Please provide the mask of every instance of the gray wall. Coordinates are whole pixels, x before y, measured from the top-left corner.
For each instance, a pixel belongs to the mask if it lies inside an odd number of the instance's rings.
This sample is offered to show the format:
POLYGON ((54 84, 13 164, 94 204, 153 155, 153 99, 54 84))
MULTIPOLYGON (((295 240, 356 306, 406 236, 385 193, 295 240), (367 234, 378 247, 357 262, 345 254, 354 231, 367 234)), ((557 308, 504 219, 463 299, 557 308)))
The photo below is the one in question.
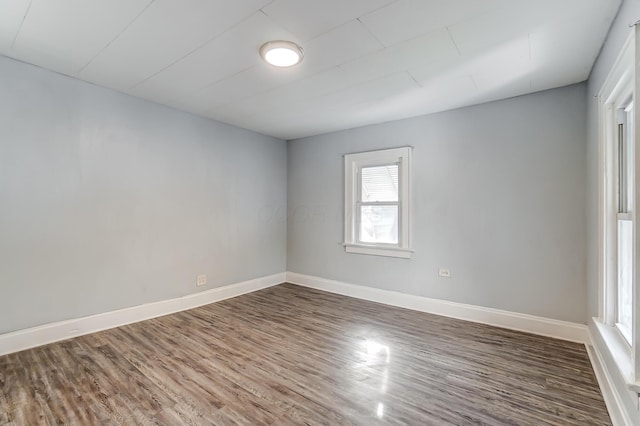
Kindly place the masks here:
POLYGON ((584 323, 586 318, 585 260, 586 256, 585 190, 586 86, 582 84, 452 111, 291 141, 288 146, 288 206, 288 271, 411 294, 584 323), (343 154, 413 144, 413 194, 412 229, 414 257, 410 260, 345 253, 341 245, 343 228, 343 154), (438 278, 438 267, 450 268, 451 279, 438 278))
MULTIPOLYGON (((593 69, 588 82, 588 103, 587 118, 588 126, 587 159, 587 194, 588 258, 587 282, 588 294, 588 318, 596 317, 598 313, 598 166, 598 104, 595 98, 629 35, 632 30, 629 25, 640 19, 640 0, 624 0, 618 15, 611 28, 607 40, 593 69)), ((623 407, 631 417, 634 424, 640 424, 640 413, 637 409, 637 396, 632 392, 628 391, 625 383, 603 342, 598 336, 593 324, 591 324, 594 344, 600 346, 600 352, 603 356, 608 369, 612 376, 612 380, 621 396, 623 407)))
POLYGON ((284 271, 286 263, 286 142, 167 108, 5 58, 0 58, 0 333, 185 295, 190 293, 284 271), (196 274, 208 274, 208 286, 195 288, 196 274))

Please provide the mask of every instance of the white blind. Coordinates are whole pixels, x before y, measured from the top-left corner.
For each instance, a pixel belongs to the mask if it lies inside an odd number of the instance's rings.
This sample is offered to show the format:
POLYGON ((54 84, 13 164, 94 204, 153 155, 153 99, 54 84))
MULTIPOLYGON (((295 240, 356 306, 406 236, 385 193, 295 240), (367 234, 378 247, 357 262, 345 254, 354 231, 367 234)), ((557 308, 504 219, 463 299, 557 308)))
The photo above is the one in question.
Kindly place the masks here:
POLYGON ((370 167, 365 167, 361 169, 361 201, 366 202, 398 202, 398 182, 399 166, 396 164, 389 165, 370 167))

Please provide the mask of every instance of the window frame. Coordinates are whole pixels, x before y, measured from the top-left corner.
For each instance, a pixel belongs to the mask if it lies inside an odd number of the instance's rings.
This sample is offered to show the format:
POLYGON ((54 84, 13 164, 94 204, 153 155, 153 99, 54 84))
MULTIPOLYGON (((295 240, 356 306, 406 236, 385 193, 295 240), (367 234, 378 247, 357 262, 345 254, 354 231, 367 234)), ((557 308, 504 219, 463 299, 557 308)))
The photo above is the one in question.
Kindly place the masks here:
POLYGON ((372 151, 353 153, 344 155, 345 180, 344 245, 346 252, 351 253, 403 258, 410 259, 413 252, 411 248, 410 221, 410 204, 411 194, 410 187, 412 147, 401 147, 372 151), (360 240, 359 230, 361 222, 359 208, 363 205, 398 205, 398 244, 380 243, 365 243, 360 240), (361 197, 361 181, 360 176, 362 168, 391 165, 398 164, 398 202, 362 202, 361 197))
MULTIPOLYGON (((615 251, 618 273, 616 282, 608 284, 615 287, 616 298, 606 309, 611 310, 614 316, 614 325, 629 347, 633 345, 633 323, 627 325, 621 321, 621 307, 620 298, 621 294, 620 271, 620 262, 621 258, 620 247, 620 224, 629 223, 633 234, 635 226, 635 196, 634 170, 632 170, 634 163, 633 128, 633 85, 631 81, 624 81, 622 88, 609 103, 611 109, 615 114, 615 120, 611 117, 606 117, 617 130, 616 145, 614 149, 618 161, 615 165, 617 178, 616 197, 617 202, 616 223, 616 239, 617 247, 615 251), (628 119, 631 114, 631 121, 628 119)), ((631 240, 632 259, 636 251, 631 240)), ((631 261, 633 271, 635 270, 635 262, 631 261)))
POLYGON ((599 137, 599 225, 599 252, 598 256, 599 306, 598 318, 594 318, 595 328, 625 380, 629 390, 640 392, 640 308, 638 304, 640 294, 637 256, 639 252, 640 233, 637 224, 636 204, 640 199, 640 167, 637 125, 640 112, 635 108, 638 85, 636 74, 636 47, 640 29, 636 26, 633 30, 605 81, 598 95, 599 137), (631 220, 633 228, 632 242, 632 318, 631 341, 624 337, 618 325, 618 244, 617 237, 619 220, 631 220), (618 201, 620 190, 618 186, 619 174, 618 130, 620 110, 625 108, 629 103, 629 97, 634 106, 632 118, 630 140, 634 166, 630 171, 633 175, 631 208, 629 212, 622 212, 618 201))

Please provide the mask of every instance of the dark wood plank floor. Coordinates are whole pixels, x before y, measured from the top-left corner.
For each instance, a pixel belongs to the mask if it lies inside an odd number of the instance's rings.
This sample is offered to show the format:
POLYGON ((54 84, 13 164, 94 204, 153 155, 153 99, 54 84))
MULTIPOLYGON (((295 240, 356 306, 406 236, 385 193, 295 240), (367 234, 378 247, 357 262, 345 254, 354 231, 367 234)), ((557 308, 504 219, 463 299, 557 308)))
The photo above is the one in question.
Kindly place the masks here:
POLYGON ((0 357, 0 424, 32 425, 41 424, 117 425, 148 424, 235 424, 482 425, 606 425, 611 424, 583 345, 380 305, 285 284, 208 306, 18 353, 0 357))

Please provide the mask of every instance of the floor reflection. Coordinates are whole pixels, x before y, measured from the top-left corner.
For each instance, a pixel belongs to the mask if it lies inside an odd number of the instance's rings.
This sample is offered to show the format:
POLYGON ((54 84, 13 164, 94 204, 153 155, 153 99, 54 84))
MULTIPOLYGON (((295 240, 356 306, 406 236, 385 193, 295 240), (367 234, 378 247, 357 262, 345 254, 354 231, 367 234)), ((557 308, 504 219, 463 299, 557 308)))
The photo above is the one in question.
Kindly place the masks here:
POLYGON ((385 364, 388 364, 390 361, 390 350, 389 346, 385 345, 373 340, 366 340, 366 365, 374 365, 380 362, 380 358, 382 357, 385 364))
POLYGON ((378 418, 382 418, 384 415, 384 404, 380 402, 379 404, 378 402, 376 414, 378 418))
POLYGON ((385 410, 385 406, 383 402, 379 400, 386 394, 389 380, 389 366, 391 359, 391 352, 389 346, 382 343, 376 340, 370 339, 364 340, 364 347, 362 353, 362 362, 359 366, 367 368, 367 373, 373 383, 378 382, 379 386, 377 394, 371 395, 372 399, 377 400, 374 407, 374 411, 376 416, 381 419, 384 417, 385 410))

